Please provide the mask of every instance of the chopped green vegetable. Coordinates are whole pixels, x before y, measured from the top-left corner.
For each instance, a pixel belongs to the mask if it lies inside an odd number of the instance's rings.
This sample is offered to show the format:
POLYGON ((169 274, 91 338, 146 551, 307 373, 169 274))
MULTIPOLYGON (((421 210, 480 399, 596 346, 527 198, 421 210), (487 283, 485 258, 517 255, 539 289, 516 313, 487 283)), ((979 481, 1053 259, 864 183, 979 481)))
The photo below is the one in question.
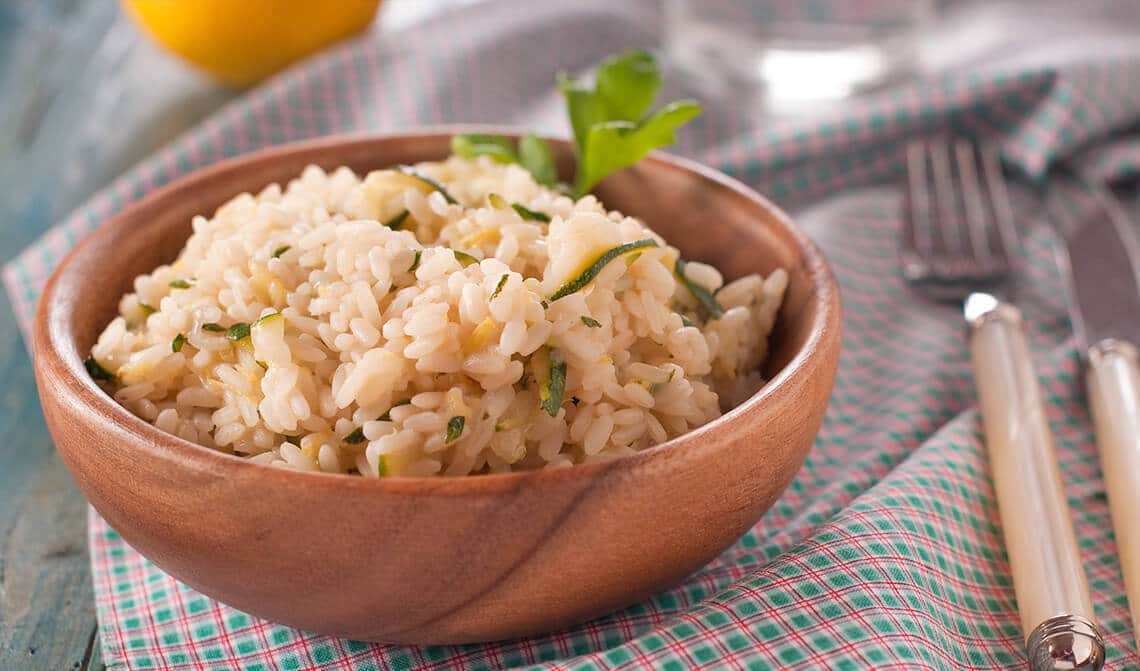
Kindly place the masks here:
POLYGON ((489 156, 497 162, 506 164, 517 162, 518 158, 515 148, 509 138, 501 136, 493 136, 477 134, 464 134, 451 137, 451 152, 458 157, 469 159, 484 155, 489 156))
POLYGON ((677 369, 671 369, 667 378, 664 382, 656 383, 651 384, 649 390, 652 395, 656 395, 658 393, 670 382, 674 379, 677 369))
POLYGON ((581 320, 587 327, 592 328, 599 328, 603 325, 601 323, 589 316, 585 315, 581 316, 581 320))
POLYGON ((400 230, 402 226, 410 214, 408 210, 404 209, 384 223, 383 225, 394 230, 400 230))
POLYGON ((411 273, 415 271, 419 266, 422 254, 422 250, 416 250, 414 255, 414 259, 407 272, 411 273))
POLYGON ((88 373, 94 380, 103 381, 109 381, 114 382, 115 376, 100 364, 93 356, 89 356, 83 362, 84 366, 88 373))
POLYGON ((299 435, 285 435, 284 437, 286 442, 296 446, 300 446, 301 438, 303 438, 299 435))
POLYGON ((458 204, 458 202, 440 183, 430 178, 419 173, 410 167, 401 165, 396 168, 399 172, 415 178, 427 184, 442 195, 447 203, 452 204, 458 204))
POLYGON ((687 278, 684 272, 685 263, 682 259, 678 258, 675 265, 675 274, 714 320, 724 315, 724 310, 715 297, 707 288, 687 278))
POLYGON ((148 316, 158 311, 157 309, 145 302, 139 300, 138 304, 144 315, 148 316))
POLYGON ((549 378, 540 386, 539 393, 542 408, 552 417, 556 416, 562 403, 565 390, 566 374, 566 364, 559 351, 551 349, 549 354, 550 362, 549 378))
POLYGON ((285 245, 278 248, 273 252, 272 257, 275 258, 279 258, 285 253, 291 249, 291 245, 285 245))
POLYGON ((342 442, 353 445, 361 443, 366 440, 362 427, 358 427, 350 433, 342 438, 342 442))
POLYGON ((457 261, 458 261, 465 267, 480 261, 469 253, 457 250, 452 250, 457 261))
POLYGON ((175 336, 172 342, 171 346, 173 353, 179 353, 187 341, 187 339, 184 334, 180 333, 175 336))
POLYGON ((191 283, 187 280, 183 279, 179 279, 170 282, 169 285, 171 288, 182 289, 187 289, 191 287, 191 283))
POLYGON ((489 204, 495 209, 500 210, 504 210, 511 206, 509 204, 501 195, 492 192, 487 195, 489 204))
POLYGON ((510 206, 525 220, 531 220, 543 222, 550 222, 551 218, 544 213, 532 210, 531 210, 520 204, 515 203, 510 206))
POLYGON ((218 332, 225 332, 228 330, 219 324, 211 322, 203 324, 201 328, 205 331, 218 332))
POLYGON ((554 162, 549 145, 545 140, 529 132, 518 141, 518 162, 529 171, 537 182, 543 185, 553 187, 558 181, 554 162))
POLYGON ((392 405, 390 409, 379 417, 377 421, 392 421, 390 414, 392 408, 401 407, 399 406, 407 405, 411 403, 411 398, 407 398, 396 402, 392 405))
POLYGON ((461 436, 464 429, 465 421, 465 417, 461 415, 450 418, 448 422, 445 440, 445 444, 450 443, 456 440, 461 436))
POLYGON ((283 315, 279 312, 272 312, 261 317, 254 322, 254 326, 271 323, 279 319, 284 319, 283 315))
POLYGON ((502 275, 489 299, 494 300, 500 293, 509 279, 509 274, 507 273, 502 274, 502 275))
POLYGON ((637 250, 657 246, 656 240, 648 238, 615 247, 604 253, 578 276, 560 287, 549 299, 554 301, 580 290, 590 283, 608 263, 625 254, 637 250))
POLYGON ((225 336, 228 339, 232 341, 240 341, 250 336, 250 326, 248 323, 240 322, 234 324, 226 331, 225 336))
POLYGON ((389 473, 389 469, 387 463, 386 455, 380 454, 378 460, 378 477, 386 477, 389 473))
POLYGON ((683 326, 688 327, 695 326, 694 322, 687 317, 682 314, 681 319, 683 326))

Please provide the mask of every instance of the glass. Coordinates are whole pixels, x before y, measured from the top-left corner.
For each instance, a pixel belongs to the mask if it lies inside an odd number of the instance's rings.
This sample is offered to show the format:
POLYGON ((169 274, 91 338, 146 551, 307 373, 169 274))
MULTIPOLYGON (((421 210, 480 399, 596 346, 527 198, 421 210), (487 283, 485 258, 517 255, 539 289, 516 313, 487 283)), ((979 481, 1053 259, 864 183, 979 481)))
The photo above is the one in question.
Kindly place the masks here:
POLYGON ((666 49, 670 62, 705 81, 706 85, 736 92, 748 91, 770 111, 796 110, 878 88, 918 71, 917 35, 934 11, 934 0, 667 0, 666 23, 666 49))

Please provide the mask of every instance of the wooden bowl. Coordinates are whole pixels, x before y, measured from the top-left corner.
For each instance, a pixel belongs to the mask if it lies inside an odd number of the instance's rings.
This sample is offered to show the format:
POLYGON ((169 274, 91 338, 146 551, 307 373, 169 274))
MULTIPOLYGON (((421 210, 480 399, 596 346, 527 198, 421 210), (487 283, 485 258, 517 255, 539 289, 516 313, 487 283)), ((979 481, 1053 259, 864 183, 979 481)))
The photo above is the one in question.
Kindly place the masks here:
MULTIPOLYGON (((297 176, 306 165, 348 166, 358 171, 446 157, 451 130, 384 137, 338 138, 278 147, 213 165, 160 189, 106 221, 61 264, 43 294, 35 324, 34 350, 38 388, 51 434, 64 461, 87 498, 128 543, 176 579, 237 609, 300 629, 365 640, 419 644, 487 641, 548 632, 611 612, 671 586, 721 553, 757 521, 789 483, 813 442, 829 399, 840 347, 840 300, 832 274, 820 252, 779 209, 741 184, 699 164, 659 154, 607 179, 596 191, 607 206, 641 218, 690 258, 711 262, 731 277, 783 267, 790 273, 789 290, 774 333, 766 386, 742 405, 697 430, 634 456, 566 469, 458 478, 368 478, 276 469, 169 436, 120 407, 90 379, 81 363, 135 277, 173 259, 189 235, 191 215, 209 214, 234 195, 297 176)), ((571 161, 568 145, 554 143, 562 168, 571 161)))

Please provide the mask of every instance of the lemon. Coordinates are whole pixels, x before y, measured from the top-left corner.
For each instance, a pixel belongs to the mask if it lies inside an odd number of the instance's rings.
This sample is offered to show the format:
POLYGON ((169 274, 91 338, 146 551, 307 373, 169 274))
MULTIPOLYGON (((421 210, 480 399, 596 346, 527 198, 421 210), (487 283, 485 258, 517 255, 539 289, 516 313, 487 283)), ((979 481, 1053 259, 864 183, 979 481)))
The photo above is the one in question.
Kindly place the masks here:
POLYGON ((122 0, 123 8, 160 44, 224 82, 236 86, 249 85, 279 70, 295 60, 364 29, 374 18, 381 0, 338 0, 334 2, 263 0, 122 0))

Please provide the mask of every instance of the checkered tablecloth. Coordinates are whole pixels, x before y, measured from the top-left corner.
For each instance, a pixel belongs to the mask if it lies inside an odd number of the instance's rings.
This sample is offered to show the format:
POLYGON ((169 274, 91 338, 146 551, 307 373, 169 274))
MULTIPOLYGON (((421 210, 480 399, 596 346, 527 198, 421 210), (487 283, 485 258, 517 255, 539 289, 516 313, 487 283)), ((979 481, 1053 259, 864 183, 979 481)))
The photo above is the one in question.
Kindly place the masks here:
MULTIPOLYGON (((807 119, 764 121, 743 100, 706 100, 706 112, 683 134, 676 151, 722 169, 797 212, 800 224, 822 245, 842 285, 846 323, 843 355, 829 412, 805 466, 771 512, 724 554, 673 589, 611 616, 545 636, 486 645, 419 647, 378 645, 314 635, 253 618, 183 586, 135 552, 93 512, 88 526, 103 655, 111 669, 479 669, 529 667, 569 669, 664 668, 988 669, 1024 666, 1018 617, 977 415, 958 311, 922 303, 899 282, 895 265, 901 148, 906 139, 950 129, 999 143, 1010 169, 1038 180, 1057 159, 1074 160, 1105 179, 1125 179, 1137 173, 1140 141, 1126 134, 1140 118, 1140 52, 1139 48, 1108 57, 973 68, 893 90, 807 119)), ((107 216, 161 184, 211 162, 260 147, 332 133, 381 131, 458 121, 505 123, 564 133, 561 105, 551 85, 558 70, 577 71, 624 47, 659 46, 662 28, 653 3, 593 1, 551 6, 525 0, 506 0, 470 8, 401 33, 368 37, 335 49, 269 81, 114 182, 4 269, 4 280, 22 328, 28 329, 39 290, 62 255, 107 216)), ((1025 236, 1023 281, 1017 299, 1025 313, 1098 618, 1106 631, 1110 669, 1136 668, 1138 663, 1076 356, 1040 208, 1027 201, 1018 209, 1025 236)), ((673 77, 673 89, 692 92, 699 83, 673 77)))

